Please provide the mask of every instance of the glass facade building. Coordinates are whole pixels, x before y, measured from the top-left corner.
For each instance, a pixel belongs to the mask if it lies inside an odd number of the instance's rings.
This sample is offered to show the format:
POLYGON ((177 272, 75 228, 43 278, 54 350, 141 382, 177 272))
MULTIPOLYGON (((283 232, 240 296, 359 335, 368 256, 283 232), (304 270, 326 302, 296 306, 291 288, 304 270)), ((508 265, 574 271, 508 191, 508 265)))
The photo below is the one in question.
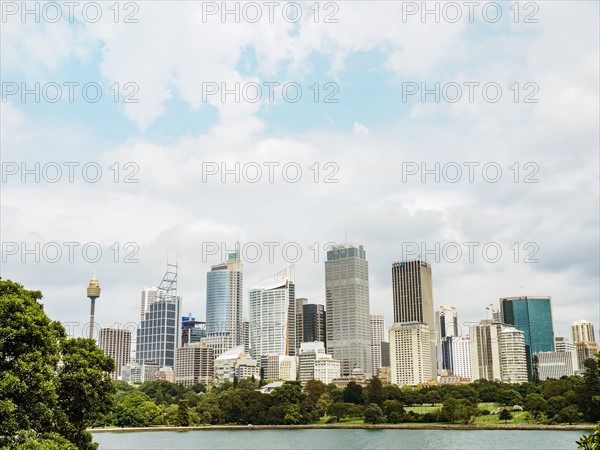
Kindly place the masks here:
POLYGON ((212 342, 217 338, 223 338, 219 346, 219 351, 225 351, 231 348, 242 344, 242 334, 243 320, 242 315, 243 301, 243 266, 239 258, 239 252, 228 255, 228 261, 211 266, 211 271, 207 273, 206 312, 206 333, 212 342))
POLYGON ((525 345, 527 360, 528 379, 533 379, 533 361, 534 353, 541 352, 554 352, 554 338, 551 308, 551 297, 525 297, 509 297, 500 299, 500 303, 503 323, 512 325, 517 329, 524 332, 525 345))
POLYGON ((153 361, 157 363, 158 368, 167 366, 174 367, 175 363, 175 353, 180 337, 180 313, 181 297, 175 297, 174 299, 164 298, 155 300, 148 308, 137 332, 136 341, 136 359, 140 364, 146 361, 153 361))

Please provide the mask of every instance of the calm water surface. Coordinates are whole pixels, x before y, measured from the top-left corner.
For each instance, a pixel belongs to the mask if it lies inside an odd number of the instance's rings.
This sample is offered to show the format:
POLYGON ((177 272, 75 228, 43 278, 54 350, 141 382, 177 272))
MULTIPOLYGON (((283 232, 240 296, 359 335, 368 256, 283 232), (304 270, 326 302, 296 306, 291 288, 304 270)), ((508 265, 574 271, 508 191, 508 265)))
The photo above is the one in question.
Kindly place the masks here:
POLYGON ((577 449, 576 441, 585 433, 580 431, 494 430, 410 430, 310 429, 308 430, 217 430, 170 432, 146 432, 100 433, 94 434, 94 441, 100 443, 100 450, 133 449, 268 449, 444 449, 497 449, 501 450, 516 449, 577 449))

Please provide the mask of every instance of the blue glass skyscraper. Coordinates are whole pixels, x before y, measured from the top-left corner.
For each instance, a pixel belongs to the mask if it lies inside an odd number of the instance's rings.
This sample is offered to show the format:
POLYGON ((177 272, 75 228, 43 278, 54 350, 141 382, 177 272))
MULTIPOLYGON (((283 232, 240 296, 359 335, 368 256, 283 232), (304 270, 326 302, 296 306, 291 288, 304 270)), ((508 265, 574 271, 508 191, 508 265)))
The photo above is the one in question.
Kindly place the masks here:
POLYGON ((500 304, 503 322, 512 325, 519 330, 524 332, 526 350, 528 365, 528 376, 530 380, 533 378, 533 362, 534 354, 538 352, 550 352, 554 351, 554 338, 551 308, 551 297, 516 297, 500 298, 500 304))

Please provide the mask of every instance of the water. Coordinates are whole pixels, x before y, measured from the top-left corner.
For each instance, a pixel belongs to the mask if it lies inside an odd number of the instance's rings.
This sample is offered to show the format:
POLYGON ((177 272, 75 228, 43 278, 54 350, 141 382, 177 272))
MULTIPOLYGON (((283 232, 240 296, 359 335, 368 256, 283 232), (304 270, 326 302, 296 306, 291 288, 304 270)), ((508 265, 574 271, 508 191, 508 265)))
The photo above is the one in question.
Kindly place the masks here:
POLYGON ((512 449, 576 449, 576 440, 590 432, 550 430, 428 430, 387 429, 377 430, 347 429, 308 429, 304 430, 221 430, 140 432, 100 433, 94 434, 94 441, 100 443, 100 450, 135 449, 234 449, 238 450, 251 449, 341 449, 345 450, 356 449, 489 449, 507 450, 512 449))

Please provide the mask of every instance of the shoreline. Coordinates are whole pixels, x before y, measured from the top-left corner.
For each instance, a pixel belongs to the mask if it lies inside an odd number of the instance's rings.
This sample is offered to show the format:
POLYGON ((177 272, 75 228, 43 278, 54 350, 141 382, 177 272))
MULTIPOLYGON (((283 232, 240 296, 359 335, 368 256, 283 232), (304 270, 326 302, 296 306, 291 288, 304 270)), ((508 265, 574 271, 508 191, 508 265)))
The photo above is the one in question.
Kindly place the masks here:
POLYGON ((439 424, 435 425, 429 424, 379 424, 375 425, 363 424, 308 424, 306 425, 254 425, 250 426, 238 425, 215 425, 182 427, 172 426, 141 427, 121 428, 90 428, 86 430, 92 433, 113 433, 136 432, 149 432, 172 431, 183 432, 187 431, 222 430, 230 431, 239 430, 291 430, 314 429, 365 429, 369 430, 382 429, 432 430, 505 430, 509 431, 520 430, 586 431, 593 431, 596 425, 527 425, 523 424, 513 425, 473 425, 451 424, 439 424))

